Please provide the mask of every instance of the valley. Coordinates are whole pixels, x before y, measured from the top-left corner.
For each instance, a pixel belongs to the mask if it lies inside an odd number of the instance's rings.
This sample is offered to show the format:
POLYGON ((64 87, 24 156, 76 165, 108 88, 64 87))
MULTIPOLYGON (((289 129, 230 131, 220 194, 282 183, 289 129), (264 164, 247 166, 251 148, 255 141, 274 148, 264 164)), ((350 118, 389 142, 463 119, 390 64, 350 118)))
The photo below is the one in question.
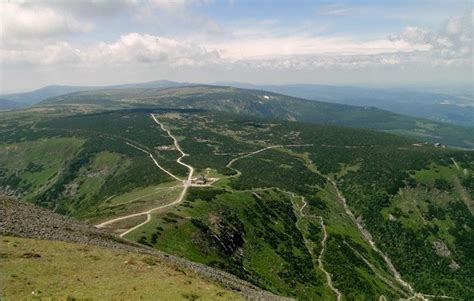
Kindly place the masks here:
POLYGON ((222 112, 188 109, 152 109, 146 108, 66 114, 55 111, 34 115, 10 115, 1 131, 0 160, 2 164, 1 186, 4 192, 79 219, 138 243, 228 272, 259 287, 279 295, 306 300, 318 298, 339 300, 362 299, 406 299, 469 298, 474 290, 470 283, 473 263, 468 254, 472 242, 473 216, 469 209, 472 204, 472 175, 474 160, 472 152, 421 144, 410 138, 366 130, 259 118, 222 112), (54 156, 52 150, 43 150, 38 143, 49 145, 53 141, 65 141, 71 150, 65 158, 54 156), (33 153, 9 152, 20 143, 33 149, 33 153), (37 161, 37 153, 51 154, 49 161, 37 161), (53 167, 61 172, 42 174, 53 167), (32 161, 39 166, 27 166, 32 161))
POLYGON ((460 0, 386 1, 98 0, 75 1, 67 0, 40 1, 0 0, 0 247, 0 300, 118 300, 183 301, 216 300, 291 301, 474 301, 474 118, 472 34, 473 1, 460 0))

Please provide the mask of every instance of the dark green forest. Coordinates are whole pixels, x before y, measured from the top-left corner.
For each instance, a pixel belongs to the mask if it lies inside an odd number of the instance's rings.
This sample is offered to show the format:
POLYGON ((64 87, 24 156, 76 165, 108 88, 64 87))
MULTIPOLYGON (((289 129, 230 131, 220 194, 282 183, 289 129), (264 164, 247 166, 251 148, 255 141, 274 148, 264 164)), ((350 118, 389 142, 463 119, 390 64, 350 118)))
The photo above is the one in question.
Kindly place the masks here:
POLYGON ((50 114, 27 116, 19 114, 7 119, 0 132, 0 187, 41 206, 82 219, 122 215, 152 203, 144 197, 164 185, 173 185, 175 180, 154 165, 149 155, 129 145, 134 145, 152 154, 163 167, 184 179, 188 170, 175 161, 181 155, 173 146, 173 141, 150 117, 151 112, 178 138, 180 146, 186 154, 182 161, 193 166, 197 174, 208 174, 218 180, 209 187, 191 187, 182 203, 154 214, 151 222, 125 236, 143 244, 227 271, 270 291, 304 300, 335 299, 335 293, 328 288, 325 275, 318 260, 331 275, 333 284, 347 300, 373 300, 383 296, 389 299, 413 296, 411 292, 398 282, 381 256, 371 246, 346 210, 337 190, 345 197, 349 210, 370 234, 378 248, 389 258, 403 279, 413 287, 413 291, 428 295, 443 295, 463 300, 474 299, 474 247, 473 186, 474 152, 423 144, 414 138, 362 129, 267 119, 217 112, 191 110, 129 109, 89 114, 50 114), (54 140, 70 154, 60 159, 52 155, 41 161, 35 147, 39 145, 48 151, 54 140), (140 195, 127 202, 122 201, 132 194, 140 195), (14 159, 23 164, 11 164, 14 159), (20 153, 11 150, 24 148, 20 153))

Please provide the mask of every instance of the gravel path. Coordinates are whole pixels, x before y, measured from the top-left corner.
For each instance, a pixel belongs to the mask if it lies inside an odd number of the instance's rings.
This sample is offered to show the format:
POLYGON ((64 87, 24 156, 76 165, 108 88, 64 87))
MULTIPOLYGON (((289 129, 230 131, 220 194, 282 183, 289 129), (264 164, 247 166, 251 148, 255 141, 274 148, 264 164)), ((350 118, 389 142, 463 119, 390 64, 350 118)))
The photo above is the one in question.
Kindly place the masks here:
MULTIPOLYGON (((321 216, 316 216, 320 221, 320 225, 323 231, 323 237, 321 241, 321 251, 317 257, 317 261, 319 269, 325 274, 327 286, 333 291, 336 296, 336 300, 339 301, 342 299, 342 293, 333 285, 332 276, 324 267, 323 258, 325 250, 327 238, 328 237, 323 217, 321 216)), ((306 217, 303 209, 307 207, 307 203, 304 197, 302 197, 303 206, 300 207, 299 213, 300 217, 306 217)), ((308 247, 308 250, 313 257, 315 257, 311 247, 308 247)), ((305 244, 309 243, 307 239, 304 236, 305 244)), ((292 194, 292 199, 295 196, 292 194)))
POLYGON ((157 167, 175 179, 182 182, 183 186, 183 189, 179 196, 176 200, 171 203, 153 208, 149 210, 116 218, 112 219, 96 225, 97 228, 102 228, 110 224, 126 219, 142 215, 146 215, 146 220, 143 222, 127 230, 120 234, 120 237, 123 237, 128 234, 143 226, 151 221, 151 213, 165 208, 177 205, 183 201, 189 186, 191 186, 191 180, 195 169, 191 166, 183 162, 181 160, 189 154, 184 153, 179 144, 175 136, 171 134, 170 130, 166 129, 162 123, 158 120, 154 114, 151 114, 152 119, 159 125, 161 129, 167 133, 170 138, 174 141, 174 145, 177 150, 181 153, 181 156, 175 161, 179 164, 185 167, 189 170, 188 175, 186 180, 181 179, 160 165, 153 155, 153 154, 142 148, 128 142, 125 142, 126 144, 143 152, 149 155, 152 160, 157 167))

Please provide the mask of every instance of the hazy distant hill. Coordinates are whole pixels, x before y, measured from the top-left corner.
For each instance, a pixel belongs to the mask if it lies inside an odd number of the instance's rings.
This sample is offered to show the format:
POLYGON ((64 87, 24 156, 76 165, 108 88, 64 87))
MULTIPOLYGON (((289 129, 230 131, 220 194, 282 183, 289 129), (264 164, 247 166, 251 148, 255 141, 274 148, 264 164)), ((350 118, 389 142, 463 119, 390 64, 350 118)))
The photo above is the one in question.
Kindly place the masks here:
POLYGON ((17 108, 22 106, 18 103, 14 101, 6 99, 0 98, 0 110, 11 109, 17 108))
POLYGON ((199 85, 185 87, 162 89, 114 89, 87 91, 74 93, 51 98, 44 101, 40 105, 81 104, 99 105, 108 109, 146 107, 198 109, 212 110, 286 120, 339 125, 380 130, 395 133, 414 136, 422 140, 437 142, 463 147, 474 147, 474 135, 472 129, 428 120, 401 115, 371 107, 361 107, 307 100, 269 92, 228 87, 199 85))
POLYGON ((375 89, 346 86, 314 85, 307 85, 303 84, 293 85, 256 85, 247 83, 227 82, 221 82, 220 85, 229 86, 240 88, 264 90, 307 99, 359 106, 371 106, 401 114, 425 118, 432 120, 451 123, 466 126, 474 126, 474 99, 472 96, 472 91, 461 91, 452 94, 396 88, 375 89))
MULTIPOLYGON (((217 85, 256 90, 263 90, 306 99, 358 106, 369 106, 401 114, 465 126, 474 126, 474 100, 470 91, 460 91, 449 94, 438 92, 390 88, 392 89, 375 89, 345 86, 315 85, 300 84, 292 85, 256 85, 248 83, 230 82, 218 82, 217 85)), ((49 98, 76 92, 109 89, 162 89, 196 85, 200 84, 183 83, 164 80, 159 80, 150 82, 103 86, 61 86, 57 85, 49 86, 29 92, 0 95, 0 109, 10 109, 32 105, 49 98)))
MULTIPOLYGON (((57 96, 82 91, 104 89, 119 89, 142 88, 151 88, 158 89, 183 86, 189 84, 160 80, 142 83, 136 83, 116 85, 106 86, 66 86, 56 85, 48 86, 29 92, 9 94, 0 95, 0 98, 16 103, 16 107, 32 105, 36 104, 46 99, 57 96)), ((0 109, 2 105, 2 103, 0 99, 0 109)))

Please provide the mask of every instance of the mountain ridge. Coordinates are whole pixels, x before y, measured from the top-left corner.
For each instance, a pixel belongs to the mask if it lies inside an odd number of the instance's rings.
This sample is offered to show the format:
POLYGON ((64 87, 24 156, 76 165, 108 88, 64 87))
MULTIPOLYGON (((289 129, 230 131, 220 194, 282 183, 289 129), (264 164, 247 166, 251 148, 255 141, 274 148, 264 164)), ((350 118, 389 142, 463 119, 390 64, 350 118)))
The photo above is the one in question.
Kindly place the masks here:
POLYGON ((34 105, 46 99, 53 97, 82 91, 86 91, 106 89, 117 89, 140 88, 155 88, 176 87, 186 85, 193 85, 189 83, 183 83, 164 80, 155 80, 150 82, 136 83, 122 84, 98 86, 86 86, 64 85, 49 85, 41 88, 26 92, 2 94, 1 93, 0 98, 16 103, 16 106, 25 106, 34 105))
POLYGON ((447 93, 425 89, 403 88, 368 88, 353 86, 340 86, 311 84, 271 85, 257 85, 248 83, 236 82, 217 82, 218 85, 252 89, 259 89, 312 100, 351 105, 362 106, 371 106, 397 113, 415 117, 426 118, 435 121, 446 122, 463 126, 474 126, 474 99, 472 99, 472 89, 462 88, 447 93))
POLYGON ((41 102, 40 106, 54 106, 63 104, 90 105, 100 106, 104 109, 143 107, 180 108, 214 110, 240 114, 246 114, 261 117, 325 124, 334 124, 352 127, 366 128, 408 135, 434 143, 439 142, 454 146, 469 148, 474 147, 474 136, 470 128, 447 124, 398 114, 372 107, 362 107, 303 99, 266 91, 207 85, 194 85, 179 87, 171 87, 160 89, 122 89, 118 90, 110 89, 78 92, 47 99, 41 102))

